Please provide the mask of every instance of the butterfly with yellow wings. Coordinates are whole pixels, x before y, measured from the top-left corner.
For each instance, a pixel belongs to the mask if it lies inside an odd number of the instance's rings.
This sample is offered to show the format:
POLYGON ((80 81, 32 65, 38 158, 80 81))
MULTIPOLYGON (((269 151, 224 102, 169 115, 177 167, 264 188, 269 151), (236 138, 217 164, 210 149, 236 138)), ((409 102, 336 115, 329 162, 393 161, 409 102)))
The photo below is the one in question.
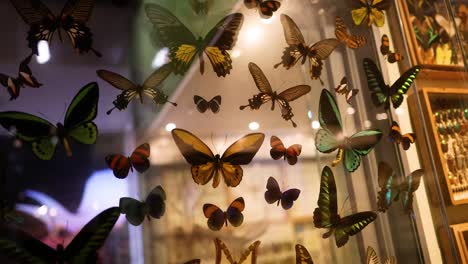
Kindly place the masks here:
POLYGON ((295 247, 296 257, 296 264, 313 264, 313 260, 308 251, 303 245, 298 244, 297 243, 295 247))
POLYGON ((337 16, 335 20, 335 35, 337 39, 341 42, 346 43, 347 47, 354 49, 356 49, 366 44, 367 40, 364 36, 356 35, 351 35, 349 34, 345 23, 343 19, 342 18, 337 16))
POLYGON ((191 170, 192 176, 195 183, 203 185, 207 184, 213 178, 212 186, 215 188, 219 185, 221 175, 228 187, 236 187, 242 181, 243 171, 240 165, 245 165, 251 162, 263 143, 265 135, 262 133, 255 133, 249 134, 241 138, 228 147, 222 156, 218 154, 214 155, 208 146, 204 142, 187 130, 181 129, 172 129, 172 136, 177 146, 188 163, 192 165, 191 170))
POLYGON ((147 16, 152 23, 163 44, 169 48, 169 55, 173 69, 175 74, 185 74, 196 57, 199 56, 200 66, 200 73, 204 74, 204 60, 203 53, 205 53, 218 77, 224 77, 229 74, 232 67, 232 59, 227 51, 232 49, 237 41, 237 37, 243 22, 244 18, 241 13, 235 13, 228 15, 219 21, 209 32, 204 38, 200 37, 196 38, 190 30, 173 14, 168 10, 159 5, 151 3, 145 5, 145 9, 147 16))
MULTIPOLYGON (((366 264, 380 264, 379 259, 376 252, 375 251, 372 247, 368 246, 366 254, 366 264)), ((388 258, 387 258, 384 263, 385 264, 397 264, 397 261, 395 257, 393 256, 388 258)))
POLYGON ((227 263, 232 264, 243 264, 241 263, 250 264, 256 264, 257 255, 257 251, 259 246, 261 242, 257 240, 248 247, 241 255, 238 261, 235 261, 226 245, 219 239, 215 238, 214 240, 216 252, 216 257, 215 264, 227 263), (224 254, 224 259, 223 257, 224 254))
POLYGON ((374 24, 378 27, 382 27, 385 23, 385 15, 382 11, 389 9, 391 4, 391 0, 372 0, 371 4, 368 1, 370 0, 353 0, 352 4, 354 9, 351 11, 353 20, 356 25, 361 25, 365 20, 368 26, 374 24))

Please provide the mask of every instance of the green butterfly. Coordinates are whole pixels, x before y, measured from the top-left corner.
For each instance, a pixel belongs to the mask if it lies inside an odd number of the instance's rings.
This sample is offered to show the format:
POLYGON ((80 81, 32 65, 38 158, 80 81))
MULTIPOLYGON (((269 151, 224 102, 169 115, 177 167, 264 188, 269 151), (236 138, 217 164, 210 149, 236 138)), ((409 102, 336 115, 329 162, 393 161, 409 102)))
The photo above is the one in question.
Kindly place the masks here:
POLYGON ((135 226, 137 226, 141 224, 146 216, 150 221, 150 216, 159 219, 164 215, 165 211, 165 205, 166 195, 164 190, 161 186, 157 186, 150 192, 144 202, 141 202, 137 200, 132 198, 126 197, 121 198, 119 206, 121 210, 121 213, 126 215, 126 218, 129 223, 135 226))
POLYGON ((315 228, 326 228, 330 230, 321 237, 328 238, 334 233, 335 237, 336 246, 340 247, 344 245, 348 242, 349 236, 352 236, 358 233, 377 218, 377 214, 371 211, 361 212, 341 218, 337 211, 337 193, 335 181, 333 173, 329 167, 325 166, 322 171, 321 177, 320 190, 318 201, 318 208, 315 209, 313 219, 315 228))
POLYGON ((374 105, 377 107, 384 105, 385 109, 389 109, 391 101, 395 109, 399 107, 403 101, 403 95, 407 93, 408 90, 411 86, 417 75, 420 71, 420 67, 418 66, 413 67, 406 71, 395 83, 390 86, 385 83, 382 74, 375 63, 369 58, 365 58, 363 61, 363 65, 366 75, 369 89, 371 93, 371 97, 374 105))
POLYGON ((70 263, 74 264, 89 263, 96 263, 98 255, 97 251, 101 248, 119 217, 120 213, 119 207, 113 207, 103 211, 86 224, 70 243, 67 248, 60 244, 54 249, 24 232, 18 229, 5 226, 0 227, 0 252, 4 254, 19 263, 43 264, 58 263, 70 263))
POLYGON ((354 172, 360 165, 361 157, 367 155, 379 141, 382 135, 381 131, 376 129, 372 129, 361 131, 348 138, 344 135, 340 113, 336 102, 332 94, 324 88, 321 93, 319 104, 319 120, 321 128, 317 133, 315 139, 315 145, 317 150, 323 153, 330 153, 338 149, 339 150, 335 159, 332 164, 334 166, 338 164, 344 157, 344 161, 347 171, 354 172))
POLYGON ((81 89, 73 99, 66 113, 64 124, 59 123, 55 126, 46 120, 31 114, 13 111, 0 112, 0 124, 6 129, 10 131, 14 131, 17 138, 31 144, 33 152, 37 157, 43 160, 50 160, 53 156, 56 150, 56 146, 58 141, 62 143, 69 158, 72 154, 69 142, 71 138, 80 143, 85 144, 95 144, 99 130, 93 121, 97 115, 98 109, 99 91, 98 84, 94 82, 88 84, 81 89))

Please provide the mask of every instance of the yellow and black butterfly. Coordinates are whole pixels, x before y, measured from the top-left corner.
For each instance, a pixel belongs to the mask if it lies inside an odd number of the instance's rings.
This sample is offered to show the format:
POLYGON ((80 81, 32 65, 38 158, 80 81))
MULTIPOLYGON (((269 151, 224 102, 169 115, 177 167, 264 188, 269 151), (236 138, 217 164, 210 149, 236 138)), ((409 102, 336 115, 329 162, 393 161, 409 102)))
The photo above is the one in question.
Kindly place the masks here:
POLYGON ((94 0, 68 0, 62 10, 59 16, 55 16, 40 0, 10 0, 13 5, 22 18, 30 27, 27 38, 28 42, 28 47, 32 49, 33 54, 38 55, 38 42, 44 40, 50 43, 55 32, 58 30, 59 38, 62 42, 61 29, 65 31, 69 37, 73 48, 81 54, 86 52, 92 51, 96 56, 101 57, 101 54, 92 47, 93 40, 91 31, 85 24, 90 18, 94 3, 94 0))
POLYGON ((208 220, 207 219, 207 224, 210 229, 214 231, 220 230, 224 225, 227 227, 228 221, 232 226, 236 227, 240 226, 243 222, 244 217, 242 213, 245 208, 245 203, 242 197, 239 197, 231 203, 226 211, 222 211, 218 206, 208 203, 203 205, 203 212, 205 216, 208 220))
POLYGON ((364 36, 354 35, 350 35, 347 30, 346 24, 342 18, 337 16, 335 20, 335 35, 337 39, 341 42, 346 43, 346 44, 349 48, 356 49, 366 44, 367 40, 364 36))
POLYGON ((113 102, 114 106, 113 108, 107 111, 108 116, 116 107, 119 110, 126 109, 130 101, 136 97, 140 97, 140 102, 143 103, 143 94, 151 98, 155 104, 160 105, 168 102, 177 107, 177 104, 167 100, 169 97, 157 88, 170 74, 172 71, 170 64, 166 64, 156 70, 146 79, 142 85, 138 85, 117 73, 105 70, 98 70, 97 75, 101 78, 116 88, 122 91, 113 102))
POLYGON ((367 2, 370 0, 353 0, 352 5, 353 3, 352 18, 356 25, 361 25, 365 21, 369 27, 374 24, 378 27, 382 27, 385 22, 385 15, 382 11, 389 9, 391 4, 391 0, 371 0, 371 3, 367 2))
POLYGON ((26 85, 27 86, 33 88, 37 88, 43 85, 36 80, 36 79, 32 74, 32 72, 28 65, 30 62, 32 55, 31 54, 20 63, 18 74, 17 78, 0 73, 0 84, 6 87, 10 95, 10 100, 16 99, 20 94, 20 89, 26 85))
POLYGON ((296 264, 312 264, 314 263, 313 260, 308 251, 303 245, 298 244, 297 243, 295 247, 296 257, 296 264))
POLYGON ((323 40, 311 45, 307 45, 300 30, 294 21, 288 16, 284 14, 281 14, 281 21, 283 28, 285 38, 288 45, 283 52, 282 61, 274 66, 276 68, 280 65, 288 69, 296 65, 299 60, 303 65, 308 58, 310 67, 309 73, 312 80, 319 79, 323 83, 320 78, 323 65, 323 60, 327 58, 340 42, 339 40, 332 38, 323 40))
POLYGON ((200 73, 204 74, 204 64, 203 53, 205 53, 212 65, 218 77, 221 76, 225 77, 229 73, 232 68, 232 59, 227 51, 232 49, 237 41, 237 37, 243 22, 244 18, 241 13, 234 13, 227 16, 220 20, 212 30, 203 38, 202 37, 196 38, 190 30, 174 15, 168 10, 156 4, 145 4, 145 10, 163 44, 168 47, 170 51, 169 55, 175 74, 184 74, 188 70, 194 59, 198 56, 200 60, 200 73))
POLYGON ((177 146, 188 163, 192 165, 191 170, 192 176, 195 183, 205 185, 213 178, 212 186, 215 188, 219 185, 221 175, 228 187, 235 187, 242 181, 243 171, 240 165, 245 165, 251 162, 261 146, 264 140, 265 135, 262 133, 255 133, 249 134, 241 138, 228 147, 222 156, 213 154, 209 147, 198 138, 187 130, 179 129, 172 129, 172 136, 177 146))
MULTIPOLYGON (((366 264, 380 264, 379 259, 376 252, 375 251, 372 247, 368 246, 366 253, 366 264)), ((387 258, 384 263, 385 264, 397 264, 397 261, 395 257, 393 256, 388 258, 387 258)))
POLYGON ((292 119, 293 115, 292 109, 289 103, 310 92, 311 87, 307 85, 300 85, 289 88, 285 90, 278 94, 277 92, 272 90, 272 87, 268 80, 261 69, 254 63, 250 62, 248 66, 251 74, 260 93, 256 94, 250 99, 248 99, 249 105, 240 106, 240 110, 242 110, 249 106, 251 110, 258 110, 261 106, 269 101, 272 101, 272 105, 271 109, 273 112, 276 101, 280 106, 283 119, 287 121, 291 120, 294 127, 297 127, 296 123, 292 119))
POLYGON ((416 137, 415 133, 410 133, 402 134, 401 129, 398 123, 394 121, 393 120, 391 130, 389 134, 389 139, 394 142, 398 144, 401 144, 404 150, 408 150, 410 148, 411 144, 415 142, 416 137))
POLYGON ((265 19, 271 18, 272 17, 274 12, 275 12, 280 8, 281 4, 279 1, 273 0, 244 0, 244 5, 249 9, 258 8, 261 17, 265 19))
POLYGON ((227 263, 232 264, 256 264, 257 255, 257 251, 259 246, 261 242, 257 240, 248 247, 241 255, 238 261, 235 261, 226 245, 219 239, 215 238, 214 242, 216 251, 216 257, 215 264, 227 263), (223 254, 224 256, 226 258, 223 258, 223 254))
POLYGON ((188 0, 193 11, 198 15, 207 15, 213 6, 214 0, 188 0))
POLYGON ((392 51, 390 51, 390 41, 387 35, 385 34, 384 34, 381 39, 381 42, 380 51, 382 55, 386 56, 388 62, 393 63, 401 61, 404 59, 404 56, 399 53, 392 51))

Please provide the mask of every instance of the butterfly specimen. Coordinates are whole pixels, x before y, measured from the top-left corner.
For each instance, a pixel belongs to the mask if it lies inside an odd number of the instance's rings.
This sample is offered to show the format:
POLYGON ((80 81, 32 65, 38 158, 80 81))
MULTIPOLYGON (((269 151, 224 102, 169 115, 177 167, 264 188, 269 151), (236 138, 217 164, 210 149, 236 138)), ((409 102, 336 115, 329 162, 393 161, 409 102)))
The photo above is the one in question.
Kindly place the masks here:
POLYGON ((34 54, 38 55, 38 42, 44 40, 50 43, 53 37, 54 33, 58 31, 59 38, 62 42, 61 30, 64 30, 70 39, 73 48, 81 54, 86 52, 92 51, 96 56, 101 57, 101 54, 92 47, 93 40, 91 31, 85 24, 90 18, 94 3, 94 0, 68 0, 62 10, 59 16, 55 16, 40 0, 10 0, 13 5, 22 18, 30 27, 27 38, 28 42, 28 46, 34 54))
POLYGON ((371 3, 367 2, 370 0, 353 0, 353 5, 354 7, 352 11, 352 19, 356 25, 360 25, 365 21, 369 27, 374 24, 378 27, 382 27, 385 22, 385 15, 382 11, 389 9, 391 2, 390 0, 371 0, 371 3))
POLYGON ((345 77, 343 77, 339 85, 335 88, 335 92, 338 94, 340 94, 345 95, 346 101, 349 105, 351 100, 351 99, 358 94, 359 90, 357 89, 350 89, 350 88, 347 83, 347 78, 345 77))
POLYGON ((57 143, 61 142, 65 149, 67 156, 72 156, 69 140, 72 139, 82 144, 95 144, 99 130, 93 121, 97 115, 98 109, 99 91, 98 84, 94 82, 86 85, 76 94, 67 110, 63 124, 59 123, 55 126, 48 121, 39 117, 27 113, 12 111, 0 112, 0 124, 9 131, 14 131, 16 138, 31 144, 33 153, 40 159, 45 160, 50 160, 53 156, 56 150, 57 143))
POLYGON ((404 59, 404 56, 399 53, 391 51, 390 50, 390 41, 387 35, 385 34, 384 34, 381 39, 381 42, 380 51, 382 55, 386 56, 388 62, 393 63, 401 61, 404 59))
MULTIPOLYGON (((372 247, 368 246, 366 253, 366 264, 380 264, 379 259, 376 252, 375 251, 372 247)), ((384 263, 385 264, 397 264, 397 261, 395 257, 390 257, 389 259, 388 257, 384 263)))
POLYGON ((452 59, 453 55, 452 48, 451 48, 449 43, 444 43, 446 44, 439 43, 436 48, 436 52, 435 61, 436 64, 445 65, 453 64, 452 63, 452 59))
POLYGON ((281 4, 279 1, 271 0, 244 0, 244 4, 248 9, 257 8, 262 18, 267 19, 272 17, 274 12, 275 12, 280 8, 281 4))
POLYGON ((233 201, 224 213, 220 208, 215 205, 211 204, 203 204, 203 212, 206 218, 208 218, 207 223, 208 226, 211 230, 216 231, 220 230, 225 224, 227 228, 228 221, 232 226, 236 227, 240 226, 243 222, 244 217, 242 213, 245 207, 244 199, 241 196, 233 201))
POLYGON ((121 211, 121 213, 126 215, 126 218, 129 223, 135 226, 137 226, 141 224, 146 216, 148 220, 151 220, 150 216, 151 217, 159 219, 164 215, 165 211, 165 206, 166 194, 163 188, 158 185, 148 195, 145 200, 141 202, 135 199, 128 197, 124 197, 120 199, 119 207, 121 211))
POLYGON ((194 99, 194 103, 195 103, 199 112, 202 113, 206 112, 207 109, 209 109, 214 113, 218 113, 220 109, 221 101, 222 99, 220 95, 218 95, 214 97, 210 100, 208 101, 200 96, 196 95, 195 95, 193 99, 194 99))
POLYGON ((315 138, 315 145, 317 150, 323 153, 330 153, 338 149, 338 152, 336 158, 333 162, 333 166, 337 165, 342 159, 348 172, 354 172, 360 165, 361 157, 367 155, 379 141, 382 135, 382 131, 375 129, 364 130, 354 134, 350 137, 345 136, 342 126, 342 123, 339 108, 332 94, 324 88, 321 93, 319 104, 319 120, 321 127, 318 131, 315 138))
POLYGON ((150 147, 148 143, 144 143, 138 147, 134 150, 130 157, 126 157, 120 154, 113 154, 105 156, 105 160, 109 168, 113 170, 114 176, 120 179, 126 178, 130 170, 133 172, 134 167, 139 173, 143 173, 149 168, 150 164, 148 159, 150 155, 150 147))
POLYGON ((195 259, 188 261, 183 264, 197 264, 201 263, 201 260, 199 259, 195 259))
POLYGON ((329 238, 334 232, 336 246, 340 247, 344 245, 348 242, 349 236, 354 236, 377 218, 377 214, 370 211, 356 213, 342 218, 337 212, 337 193, 334 175, 329 167, 325 166, 322 171, 319 197, 317 202, 318 206, 314 211, 313 221, 316 228, 326 228, 330 230, 321 236, 324 238, 329 238))
POLYGON ((392 124, 391 130, 389 134, 389 139, 398 144, 401 144, 404 150, 408 150, 410 148, 411 144, 415 142, 416 136, 414 133, 410 133, 402 134, 401 131, 400 127, 397 122, 393 121, 392 124))
POLYGON ((190 30, 176 17, 168 10, 156 4, 145 4, 145 10, 147 15, 154 27, 163 44, 168 47, 170 51, 169 55, 173 69, 176 74, 184 74, 188 70, 194 59, 198 56, 200 61, 200 73, 204 74, 204 62, 203 53, 205 53, 212 65, 218 77, 222 76, 224 77, 229 74, 232 67, 232 60, 227 50, 231 50, 234 46, 237 40, 237 36, 243 23, 244 18, 241 13, 234 13, 227 16, 220 20, 209 32, 204 38, 200 37, 196 38, 190 30))
POLYGON ((310 92, 311 87, 307 85, 300 85, 289 88, 278 94, 277 92, 272 90, 272 87, 268 80, 261 69, 254 63, 250 62, 248 66, 251 74, 260 93, 256 94, 250 99, 248 99, 249 105, 240 106, 240 110, 242 110, 249 106, 251 110, 258 110, 261 106, 271 100, 272 104, 271 110, 274 111, 276 101, 280 105, 282 117, 286 121, 290 120, 295 128, 298 125, 291 119, 294 115, 291 107, 289 103, 310 92))
POLYGON ((409 175, 405 177, 401 177, 397 178, 394 171, 388 164, 384 162, 380 162, 378 166, 378 181, 380 189, 378 193, 378 210, 384 212, 389 208, 393 201, 397 201, 402 195, 402 200, 403 206, 406 212, 410 212, 412 209, 413 194, 418 188, 420 184, 421 178, 425 172, 421 169, 414 171, 409 175))
POLYGON ((193 11, 198 15, 207 15, 213 6, 214 0, 188 0, 193 11))
POLYGON ((177 107, 177 103, 169 102, 167 95, 157 88, 170 74, 172 71, 170 64, 166 64, 156 70, 144 81, 142 85, 138 85, 118 74, 107 70, 98 70, 97 75, 104 80, 116 88, 123 91, 113 102, 114 107, 107 112, 108 115, 116 108, 120 110, 126 109, 130 101, 137 97, 139 97, 141 103, 143 103, 143 95, 145 95, 152 99, 155 104, 160 105, 168 102, 177 107))
POLYGON ((268 181, 266 186, 267 190, 265 193, 265 200, 270 204, 277 202, 277 207, 281 201, 282 208, 286 210, 290 209, 293 205, 293 202, 297 200, 301 191, 298 189, 290 189, 284 192, 281 192, 278 182, 272 177, 269 177, 268 181))
POLYGON ((0 83, 7 88, 10 95, 10 100, 14 100, 18 97, 20 93, 20 89, 26 85, 33 88, 37 88, 43 85, 36 80, 36 79, 32 74, 32 72, 28 65, 30 62, 32 55, 31 54, 21 62, 19 68, 18 77, 14 78, 0 73, 0 83))
POLYGON ((276 160, 283 158, 291 165, 293 165, 297 163, 297 157, 300 155, 302 147, 300 144, 296 144, 289 146, 291 147, 285 148, 285 147, 281 140, 277 137, 276 136, 272 136, 270 140, 270 145, 271 147, 270 154, 273 159, 276 160))
POLYGON ((98 251, 104 243, 120 215, 120 211, 118 207, 113 207, 105 210, 89 221, 66 247, 60 243, 55 250, 21 230, 4 226, 0 228, 0 252, 8 256, 17 263, 97 263, 98 251))
POLYGON ((256 264, 257 255, 257 251, 259 246, 261 242, 257 240, 248 247, 241 255, 238 261, 235 261, 226 245, 219 239, 215 238, 214 242, 216 251, 216 257, 215 264, 227 263, 232 264, 256 264), (223 253, 225 258, 223 258, 223 253))
POLYGON ((313 264, 313 260, 308 251, 303 245, 298 244, 297 243, 295 247, 296 257, 296 264, 313 264))
POLYGON ((219 185, 221 175, 228 187, 236 187, 242 181, 243 171, 240 165, 245 165, 251 162, 251 161, 258 151, 262 144, 265 136, 263 133, 253 133, 246 135, 238 140, 228 147, 222 156, 213 154, 209 147, 197 137, 188 131, 181 129, 172 129, 172 136, 177 146, 188 163, 192 165, 191 170, 192 177, 195 183, 205 185, 213 178, 212 186, 215 188, 219 185))
POLYGON ((340 42, 339 40, 332 38, 323 40, 311 45, 307 45, 299 28, 293 20, 288 16, 284 14, 281 14, 281 21, 283 28, 285 38, 288 45, 283 52, 282 61, 274 66, 275 69, 280 65, 288 69, 296 65, 299 60, 303 65, 308 58, 310 68, 309 73, 312 80, 319 79, 323 83, 320 78, 323 65, 323 60, 325 60, 337 46, 340 42))
POLYGON ((388 109, 390 106, 390 101, 391 101, 395 109, 399 107, 403 101, 404 97, 403 96, 408 90, 417 76, 420 71, 420 66, 415 66, 406 71, 392 86, 387 85, 384 81, 382 74, 375 63, 369 58, 365 58, 363 61, 363 65, 366 76, 367 77, 368 87, 371 92, 371 97, 374 105, 377 107, 384 105, 385 109, 388 109))
POLYGON ((367 40, 365 37, 357 35, 352 35, 348 34, 347 28, 345 23, 343 19, 342 18, 337 16, 335 20, 335 35, 337 39, 341 42, 346 43, 346 44, 349 48, 356 49, 366 44, 367 40))

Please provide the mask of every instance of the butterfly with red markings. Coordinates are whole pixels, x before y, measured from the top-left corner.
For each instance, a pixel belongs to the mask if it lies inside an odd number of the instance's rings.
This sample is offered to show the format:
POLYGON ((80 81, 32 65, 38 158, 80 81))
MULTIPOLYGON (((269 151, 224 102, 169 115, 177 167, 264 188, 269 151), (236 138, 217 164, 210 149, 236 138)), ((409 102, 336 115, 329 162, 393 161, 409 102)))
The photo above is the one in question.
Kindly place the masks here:
POLYGON ((138 147, 134 150, 130 157, 126 157, 120 154, 114 154, 106 156, 105 159, 110 169, 112 169, 115 176, 120 179, 123 179, 127 177, 130 170, 133 172, 133 167, 140 173, 144 172, 149 168, 150 164, 149 160, 150 152, 150 146, 147 142, 138 147))
POLYGON ((259 13, 262 18, 267 19, 272 17, 274 12, 275 12, 280 8, 281 4, 279 1, 271 0, 244 0, 244 2, 245 6, 249 9, 258 8, 259 13))
POLYGON ((398 123, 394 121, 393 120, 391 130, 389 134, 389 139, 393 142, 398 143, 396 144, 401 144, 404 150, 408 150, 410 148, 411 144, 415 142, 416 136, 414 133, 410 133, 402 134, 401 129, 398 123))
POLYGON ((228 221, 232 226, 236 227, 240 226, 243 222, 244 217, 242 213, 245 207, 245 203, 242 197, 239 197, 231 203, 227 210, 224 213, 218 206, 211 204, 203 204, 203 211, 206 218, 208 218, 207 224, 210 229, 214 231, 217 231, 221 229, 223 225, 227 226, 228 221))
POLYGON ((267 189, 264 196, 267 203, 272 204, 276 202, 278 207, 280 202, 281 202, 281 204, 282 208, 286 210, 290 209, 293 205, 294 201, 296 201, 298 198, 300 194, 300 190, 295 188, 287 190, 288 191, 282 192, 281 191, 278 183, 273 177, 269 177, 266 187, 267 189))
POLYGON ((20 93, 20 89, 25 86, 33 88, 37 88, 43 85, 36 80, 36 79, 32 74, 32 72, 28 65, 30 62, 32 55, 32 53, 20 63, 19 70, 17 78, 11 77, 0 73, 0 84, 6 87, 10 95, 10 100, 14 100, 18 97, 20 93))
POLYGON ((349 105, 351 100, 351 99, 358 94, 359 90, 357 89, 350 89, 347 83, 347 78, 345 77, 343 77, 339 85, 335 88, 335 91, 338 95, 339 94, 345 95, 346 100, 349 105))
POLYGON ((200 96, 196 95, 195 95, 193 99, 194 99, 194 103, 195 103, 199 112, 202 113, 207 112, 205 111, 209 109, 214 113, 218 113, 220 109, 221 101, 222 99, 220 95, 218 95, 214 97, 210 100, 208 101, 200 96))
POLYGON ((302 147, 300 144, 296 144, 289 146, 291 147, 286 148, 283 143, 278 137, 274 136, 272 136, 270 140, 270 144, 271 148, 270 153, 271 157, 275 160, 277 160, 283 157, 290 165, 293 165, 297 163, 297 157, 300 155, 302 147))

